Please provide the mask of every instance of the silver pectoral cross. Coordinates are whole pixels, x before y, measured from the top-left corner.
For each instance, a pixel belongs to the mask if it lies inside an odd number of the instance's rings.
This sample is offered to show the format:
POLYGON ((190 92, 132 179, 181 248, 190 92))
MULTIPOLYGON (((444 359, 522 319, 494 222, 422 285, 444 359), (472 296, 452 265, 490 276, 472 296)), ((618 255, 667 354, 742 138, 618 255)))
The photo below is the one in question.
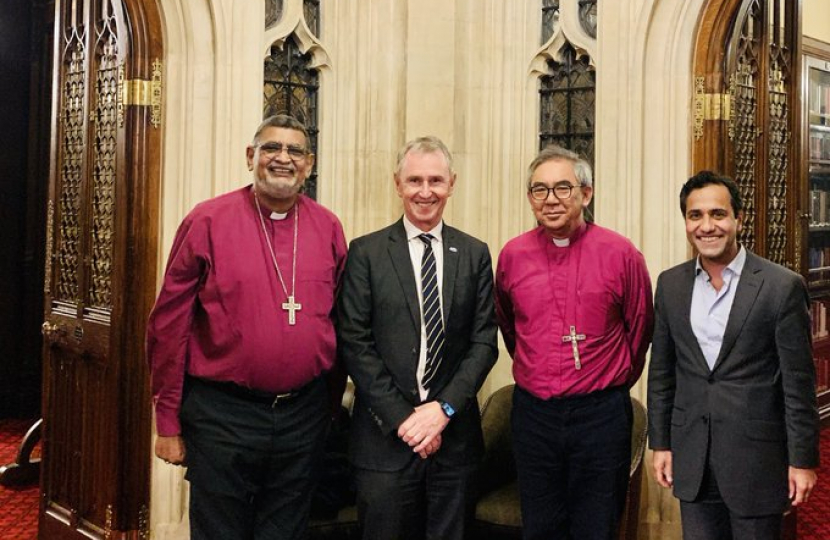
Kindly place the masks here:
POLYGON ((287 302, 283 303, 281 306, 283 310, 288 311, 288 319, 289 325, 296 325, 296 311, 300 311, 302 309, 302 305, 295 302, 295 299, 293 295, 287 297, 287 302))
POLYGON ((574 326, 570 326, 570 334, 562 336, 562 342, 570 342, 572 346, 573 354, 575 365, 576 370, 581 370, 581 364, 579 352, 578 347, 578 341, 582 341, 586 340, 586 336, 583 334, 577 334, 574 326))

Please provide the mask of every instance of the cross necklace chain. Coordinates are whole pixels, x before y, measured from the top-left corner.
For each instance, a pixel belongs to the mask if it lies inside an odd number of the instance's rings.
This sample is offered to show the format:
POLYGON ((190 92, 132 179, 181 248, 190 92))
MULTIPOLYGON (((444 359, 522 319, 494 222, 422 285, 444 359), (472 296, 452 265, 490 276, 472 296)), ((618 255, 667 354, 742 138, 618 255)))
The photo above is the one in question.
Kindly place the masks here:
MULTIPOLYGON (((576 319, 576 306, 570 306, 569 301, 577 303, 579 271, 581 260, 581 246, 576 247, 570 246, 568 249, 577 249, 576 258, 576 270, 575 275, 569 284, 565 296, 565 303, 566 305, 564 309, 560 305, 555 293, 553 297, 556 308, 563 320, 563 322, 567 320, 568 307, 575 309, 571 315, 574 320, 576 319)), ((569 343, 571 344, 575 370, 581 370, 582 366, 578 345, 578 341, 586 341, 586 335, 581 333, 577 333, 575 325, 569 325, 569 333, 561 337, 562 343, 569 343)), ((569 258, 574 255, 572 250, 569 254, 569 258)), ((550 258, 547 263, 551 265, 550 258)), ((569 259, 568 264, 571 264, 569 259)))
POLYGON ((296 311, 302 310, 302 305, 295 301, 296 270, 297 256, 298 226, 299 204, 295 203, 293 242, 292 271, 292 282, 291 293, 289 293, 277 262, 273 246, 263 218, 261 206, 255 190, 254 197, 260 222, 274 267, 287 300, 281 306, 283 310, 288 312, 288 323, 292 326, 296 324, 296 311))

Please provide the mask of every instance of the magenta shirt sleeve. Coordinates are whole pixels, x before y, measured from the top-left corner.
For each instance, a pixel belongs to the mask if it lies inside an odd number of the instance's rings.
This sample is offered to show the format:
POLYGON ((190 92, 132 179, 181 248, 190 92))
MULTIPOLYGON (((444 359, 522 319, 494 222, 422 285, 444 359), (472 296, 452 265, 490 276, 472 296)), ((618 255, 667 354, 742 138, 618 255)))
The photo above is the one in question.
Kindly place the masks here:
POLYGON ((176 234, 160 292, 149 319, 147 333, 147 354, 151 375, 151 387, 156 413, 157 433, 162 436, 172 436, 180 434, 179 414, 187 353, 188 342, 199 284, 210 262, 204 255, 205 230, 203 225, 188 217, 183 222, 176 234))
POLYGON ((640 377, 644 368, 646 355, 652 336, 654 325, 653 303, 651 282, 644 258, 638 251, 634 250, 627 260, 626 270, 628 286, 623 307, 623 316, 627 338, 631 352, 631 370, 628 382, 629 387, 634 385, 640 377))

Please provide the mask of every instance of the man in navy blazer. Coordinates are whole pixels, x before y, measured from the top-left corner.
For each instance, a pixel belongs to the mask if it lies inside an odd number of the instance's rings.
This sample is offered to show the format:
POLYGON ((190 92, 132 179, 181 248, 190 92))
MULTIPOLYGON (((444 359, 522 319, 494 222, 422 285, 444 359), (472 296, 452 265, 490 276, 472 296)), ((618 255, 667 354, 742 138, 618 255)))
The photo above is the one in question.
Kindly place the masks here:
POLYGON ((350 459, 355 468, 359 517, 365 539, 463 539, 465 511, 470 507, 469 485, 474 468, 483 451, 483 439, 476 395, 497 357, 491 258, 486 244, 443 223, 442 214, 455 182, 451 156, 445 145, 436 137, 424 137, 408 142, 399 154, 394 180, 404 206, 404 216, 391 226, 352 241, 338 301, 338 337, 341 354, 356 389, 350 440, 350 459))
POLYGON ((648 380, 649 436, 656 481, 664 487, 673 487, 680 504, 684 539, 779 539, 782 515, 788 506, 805 503, 817 479, 819 422, 815 394, 815 372, 812 358, 808 292, 801 276, 750 252, 736 242, 743 221, 741 194, 733 180, 704 170, 688 180, 680 192, 680 202, 689 242, 700 255, 659 275, 655 299, 656 322, 648 380))

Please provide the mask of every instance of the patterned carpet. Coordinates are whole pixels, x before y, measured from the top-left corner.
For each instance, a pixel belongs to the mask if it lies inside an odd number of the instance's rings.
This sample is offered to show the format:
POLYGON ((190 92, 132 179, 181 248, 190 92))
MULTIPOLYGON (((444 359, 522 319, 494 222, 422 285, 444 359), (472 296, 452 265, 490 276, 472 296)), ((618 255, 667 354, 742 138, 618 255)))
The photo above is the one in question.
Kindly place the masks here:
MULTIPOLYGON (((37 536, 38 496, 39 489, 37 485, 24 488, 12 488, 0 486, 0 540, 34 540, 37 536)), ((22 438, 34 421, 30 420, 8 420, 0 420, 0 466, 8 464, 15 460, 22 438)))
MULTIPOLYGON (((33 540, 37 538, 38 486, 19 489, 0 486, 0 540, 33 540)), ((826 429, 822 432, 821 445, 822 466, 819 472, 819 484, 810 499, 809 504, 798 511, 798 540, 830 540, 830 429, 826 429)), ((22 438, 33 422, 32 420, 0 420, 0 466, 12 462, 15 458, 22 438)))
POLYGON ((830 429, 826 428, 822 431, 820 452, 821 464, 818 474, 818 485, 811 494, 808 504, 798 511, 798 540, 830 540, 830 429))

